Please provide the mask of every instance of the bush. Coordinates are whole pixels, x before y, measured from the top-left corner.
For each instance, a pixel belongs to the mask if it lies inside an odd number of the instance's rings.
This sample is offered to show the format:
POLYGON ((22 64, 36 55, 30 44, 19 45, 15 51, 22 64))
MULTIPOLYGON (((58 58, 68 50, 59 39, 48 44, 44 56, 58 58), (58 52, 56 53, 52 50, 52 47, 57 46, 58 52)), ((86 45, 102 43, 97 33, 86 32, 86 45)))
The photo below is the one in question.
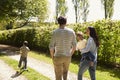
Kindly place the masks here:
MULTIPOLYGON (((99 38, 100 42, 100 46, 98 52, 98 58, 99 62, 100 62, 104 64, 112 64, 110 63, 114 64, 119 63, 120 65, 120 35, 119 37, 120 31, 120 21, 103 20, 101 21, 94 22, 79 24, 74 24, 68 25, 69 27, 74 29, 76 33, 78 31, 82 31, 84 32, 87 27, 90 26, 94 26, 96 28, 99 38)), ((21 46, 24 40, 27 40, 29 43, 29 47, 32 49, 44 51, 49 51, 48 47, 51 36, 52 31, 56 28, 56 25, 48 24, 50 25, 43 26, 45 27, 39 26, 41 27, 29 27, 16 29, 10 30, 1 31, 0 34, 0 43, 13 45, 16 46, 21 46)), ((81 56, 77 53, 73 56, 77 57, 75 56, 81 56)))
POLYGON ((26 27, 28 28, 22 28, 9 30, 5 30, 0 32, 0 43, 3 44, 7 44, 20 47, 25 39, 26 40, 27 40, 29 44, 29 47, 32 49, 46 51, 48 51, 48 47, 50 39, 50 35, 53 29, 53 28, 48 27, 46 28, 42 27, 38 28, 30 28, 26 27))
POLYGON ((75 31, 81 30, 84 31, 86 27, 90 26, 94 26, 95 27, 98 34, 99 39, 100 43, 100 46, 98 50, 99 50, 98 53, 98 59, 100 63, 110 65, 108 64, 116 65, 116 63, 119 63, 120 65, 120 35, 119 37, 120 31, 120 21, 119 21, 103 20, 101 21, 93 22, 82 24, 75 25, 77 26, 75 27, 74 28, 75 31))

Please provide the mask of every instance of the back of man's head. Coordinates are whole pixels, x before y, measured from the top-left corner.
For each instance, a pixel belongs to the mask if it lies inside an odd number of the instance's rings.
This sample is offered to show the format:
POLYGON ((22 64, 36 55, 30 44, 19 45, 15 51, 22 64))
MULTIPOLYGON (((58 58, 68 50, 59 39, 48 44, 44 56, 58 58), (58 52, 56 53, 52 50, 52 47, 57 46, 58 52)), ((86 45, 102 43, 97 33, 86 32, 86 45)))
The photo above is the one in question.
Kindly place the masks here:
POLYGON ((58 23, 58 24, 63 25, 67 23, 67 19, 65 17, 61 16, 57 19, 58 23))

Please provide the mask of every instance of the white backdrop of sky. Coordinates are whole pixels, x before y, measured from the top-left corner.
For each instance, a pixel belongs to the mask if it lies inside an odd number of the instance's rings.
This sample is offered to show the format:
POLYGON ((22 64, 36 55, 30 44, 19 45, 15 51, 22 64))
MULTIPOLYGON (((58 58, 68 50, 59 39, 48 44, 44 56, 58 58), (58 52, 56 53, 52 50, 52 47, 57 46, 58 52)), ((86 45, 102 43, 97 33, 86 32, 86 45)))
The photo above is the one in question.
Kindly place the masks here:
MULTIPOLYGON (((89 12, 88 16, 87 21, 93 21, 100 20, 104 18, 104 9, 102 3, 101 5, 101 0, 89 0, 89 6, 90 4, 89 8, 89 12)), ((75 13, 73 5, 72 0, 66 0, 68 8, 68 11, 66 15, 67 19, 67 22, 70 23, 75 23, 75 13)), ((55 3, 56 5, 55 0, 48 0, 48 2, 49 6, 48 4, 49 12, 47 21, 50 22, 54 22, 55 18, 55 3)), ((119 8, 120 4, 120 0, 115 0, 114 3, 114 13, 112 19, 115 20, 120 20, 120 6, 119 8)))

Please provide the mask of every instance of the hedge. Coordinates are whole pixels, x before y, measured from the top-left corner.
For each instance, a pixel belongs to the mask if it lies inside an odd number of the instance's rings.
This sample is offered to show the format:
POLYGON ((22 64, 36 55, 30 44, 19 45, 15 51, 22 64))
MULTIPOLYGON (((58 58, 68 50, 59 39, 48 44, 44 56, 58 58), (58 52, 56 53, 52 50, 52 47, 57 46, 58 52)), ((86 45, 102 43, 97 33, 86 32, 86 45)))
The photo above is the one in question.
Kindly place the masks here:
POLYGON ((0 31, 0 43, 2 44, 6 44, 20 47, 21 45, 22 47, 23 41, 27 40, 29 44, 30 45, 28 45, 31 49, 44 51, 48 51, 48 47, 50 39, 50 35, 53 29, 54 28, 50 28, 48 29, 44 27, 36 28, 27 27, 25 28, 14 29, 8 30, 0 31))
MULTIPOLYGON (((75 32, 79 31, 83 31, 83 33, 88 26, 92 26, 96 28, 99 38, 100 42, 100 46, 98 52, 98 58, 99 62, 106 64, 111 64, 111 63, 116 65, 117 64, 115 63, 120 64, 120 34, 119 36, 120 32, 120 21, 103 20, 102 21, 92 22, 80 24, 73 24, 67 26, 71 28, 72 28, 76 31, 75 32)), ((50 40, 52 31, 56 28, 56 25, 52 26, 54 25, 48 25, 44 26, 36 27, 32 28, 34 27, 29 27, 16 29, 0 31, 0 43, 3 44, 7 44, 17 46, 21 46, 24 40, 27 40, 29 43, 29 47, 32 49, 44 51, 49 51, 48 47, 50 40)), ((76 53, 75 56, 80 55, 76 53)))

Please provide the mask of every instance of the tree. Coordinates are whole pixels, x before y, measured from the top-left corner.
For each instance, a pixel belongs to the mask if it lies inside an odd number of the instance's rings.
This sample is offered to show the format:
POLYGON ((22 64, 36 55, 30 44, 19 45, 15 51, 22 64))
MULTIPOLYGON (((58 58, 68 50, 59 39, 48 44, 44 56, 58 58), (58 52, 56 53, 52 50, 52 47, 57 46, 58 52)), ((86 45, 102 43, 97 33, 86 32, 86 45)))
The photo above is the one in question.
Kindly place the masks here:
POLYGON ((102 3, 104 7, 105 15, 105 19, 110 18, 111 18, 113 14, 113 10, 114 0, 101 0, 102 3))
POLYGON ((87 20, 87 16, 89 12, 88 8, 89 6, 88 0, 81 0, 81 4, 80 9, 81 7, 81 13, 82 19, 85 23, 87 20))
POLYGON ((32 17, 38 17, 40 22, 43 22, 45 20, 47 13, 47 0, 0 0, 0 13, 1 13, 0 15, 0 19, 4 20, 8 20, 8 22, 12 22, 11 21, 13 22, 17 20, 25 20, 25 22, 28 22, 29 18, 32 17))
POLYGON ((80 0, 72 0, 72 3, 73 1, 75 12, 76 22, 77 24, 80 19, 80 0))
POLYGON ((60 16, 66 16, 66 15, 68 8, 66 5, 66 1, 64 0, 56 0, 56 21, 59 15, 60 16))

